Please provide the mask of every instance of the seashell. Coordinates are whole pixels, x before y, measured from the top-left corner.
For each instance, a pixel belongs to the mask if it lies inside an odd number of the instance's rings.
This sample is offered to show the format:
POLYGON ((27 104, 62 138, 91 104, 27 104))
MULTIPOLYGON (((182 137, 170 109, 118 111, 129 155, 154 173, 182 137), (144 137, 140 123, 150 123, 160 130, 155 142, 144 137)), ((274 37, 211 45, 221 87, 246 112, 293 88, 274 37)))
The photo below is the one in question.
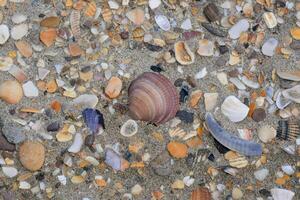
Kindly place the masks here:
POLYGON ((90 94, 85 94, 81 95, 74 99, 71 103, 71 105, 75 106, 75 107, 79 106, 83 108, 95 108, 96 104, 97 106, 98 101, 98 97, 96 95, 90 94))
POLYGON ((15 25, 11 30, 11 36, 14 40, 18 40, 23 38, 28 32, 29 27, 28 26, 27 24, 18 24, 20 25, 15 25))
POLYGON ((235 151, 245 155, 248 156, 260 156, 262 153, 262 146, 259 144, 254 142, 243 140, 238 137, 232 135, 225 130, 218 124, 210 113, 206 113, 205 119, 207 128, 216 140, 223 145, 228 148, 235 151))
POLYGON ((179 159, 187 157, 188 153, 188 149, 187 145, 186 145, 182 143, 171 141, 173 142, 168 143, 167 148, 167 149, 171 156, 177 159, 179 159))
POLYGON ((288 72, 285 72, 280 70, 276 70, 277 75, 281 78, 284 79, 294 81, 300 81, 300 70, 296 70, 288 72))
POLYGON ((121 91, 122 87, 122 82, 120 78, 116 77, 112 77, 109 81, 105 89, 105 93, 108 97, 112 99, 118 97, 121 91))
POLYGON ((110 148, 106 148, 105 151, 105 163, 113 168, 114 170, 119 171, 123 171, 130 166, 127 165, 129 165, 127 161, 122 158, 117 152, 110 148))
POLYGON ((266 12, 263 14, 263 18, 268 28, 271 28, 269 29, 276 27, 277 25, 277 20, 274 14, 275 13, 270 12, 266 12))
POLYGON ((160 28, 165 31, 169 31, 171 29, 171 25, 167 17, 163 15, 155 15, 155 21, 160 28))
POLYGON ((129 119, 131 120, 126 121, 122 126, 120 130, 120 134, 126 137, 130 137, 136 134, 138 130, 138 123, 137 125, 136 121, 129 119))
POLYGON ((152 10, 158 8, 161 4, 161 0, 149 0, 149 6, 152 10))
POLYGON ((272 190, 271 188, 271 193, 274 200, 292 200, 295 194, 295 193, 289 190, 277 188, 273 188, 272 190))
POLYGON ((242 82, 247 86, 254 89, 258 89, 260 87, 259 83, 253 81, 248 79, 246 76, 242 76, 241 79, 242 82))
POLYGON ((169 132, 170 137, 174 137, 183 138, 186 134, 186 132, 182 129, 178 127, 179 128, 173 129, 172 128, 169 132))
POLYGON ((229 165, 232 167, 239 168, 243 168, 247 166, 249 162, 248 161, 244 156, 240 156, 240 154, 237 158, 231 159, 229 161, 229 165))
POLYGON ((292 101, 284 97, 283 96, 281 90, 277 95, 276 101, 276 105, 279 109, 283 109, 289 105, 292 101))
POLYGON ((160 74, 152 72, 145 72, 133 81, 130 85, 128 90, 129 98, 129 114, 133 119, 151 122, 157 124, 161 124, 168 121, 174 117, 179 108, 179 96, 174 85, 167 78, 160 74))
POLYGON ((40 32, 40 40, 48 47, 50 47, 54 42, 56 38, 57 34, 55 29, 54 28, 50 28, 45 30, 44 30, 40 32))
POLYGON ((179 41, 174 44, 175 55, 176 59, 180 64, 184 65, 188 65, 194 63, 195 57, 194 53, 192 52, 186 43, 182 41, 179 41))
POLYGON ((83 51, 80 47, 78 43, 74 42, 73 42, 69 44, 69 51, 70 55, 75 57, 80 56, 82 56, 80 55, 84 52, 83 51))
POLYGON ((200 24, 209 32, 214 35, 221 37, 226 37, 227 35, 227 30, 226 30, 223 28, 219 26, 215 25, 214 25, 210 23, 208 23, 204 22, 200 24))
POLYGON ((13 178, 13 177, 17 176, 18 172, 18 170, 16 168, 12 167, 7 167, 3 166, 2 169, 3 174, 7 177, 9 178, 13 178))
POLYGON ((73 0, 66 0, 65 2, 65 6, 68 7, 72 7, 73 3, 73 0))
POLYGON ((213 42, 206 39, 203 39, 199 41, 199 47, 197 51, 198 54, 202 56, 212 56, 214 53, 214 44, 213 42))
POLYGON ((133 38, 138 41, 143 41, 145 32, 144 29, 140 28, 142 27, 138 27, 134 29, 132 33, 133 38))
POLYGON ((90 108, 85 108, 82 113, 85 123, 89 129, 90 129, 93 134, 97 134, 100 130, 101 129, 105 129, 104 120, 103 115, 99 110, 90 108))
POLYGON ((278 44, 278 40, 274 38, 270 38, 262 45, 262 49, 261 50, 264 55, 272 57, 270 56, 273 56, 275 53, 275 51, 278 44))
POLYGON ((228 96, 224 101, 222 105, 221 106, 221 110, 224 115, 230 119, 230 121, 235 122, 239 122, 245 119, 246 118, 249 111, 249 108, 244 104, 237 98, 234 96, 228 96))
POLYGON ((199 187, 195 189, 194 189, 191 194, 190 200, 211 200, 212 198, 210 191, 205 187, 199 187))
POLYGON ((102 16, 104 21, 107 22, 111 22, 113 15, 112 11, 108 8, 104 8, 102 11, 102 16))
POLYGON ((79 184, 84 182, 85 180, 83 176, 77 175, 79 176, 74 176, 71 178, 71 182, 74 184, 79 184))
POLYGON ((24 96, 29 97, 37 97, 38 95, 38 88, 36 87, 32 81, 27 81, 29 82, 24 83, 22 86, 24 94, 24 96))
POLYGON ((85 15, 89 17, 91 17, 95 16, 95 15, 97 8, 96 3, 94 1, 90 1, 92 2, 89 2, 87 7, 85 11, 85 15))
POLYGON ((252 131, 249 129, 238 129, 239 136, 241 139, 248 140, 248 141, 252 140, 253 136, 252 131))
POLYGON ((297 85, 293 87, 282 91, 282 95, 286 98, 292 100, 293 102, 300 103, 300 85, 297 85))
POLYGON ((276 136, 276 129, 268 125, 263 125, 265 126, 260 127, 257 132, 258 132, 258 136, 261 141, 265 143, 267 143, 273 140, 276 136))
POLYGON ((250 26, 250 25, 247 19, 242 19, 239 21, 230 28, 228 32, 231 39, 238 39, 240 36, 242 32, 246 32, 250 26))
POLYGON ((81 134, 82 133, 76 133, 75 138, 74 136, 74 140, 72 144, 68 149, 68 152, 74 153, 78 153, 80 151, 83 144, 84 143, 83 138, 81 134))
POLYGON ((17 82, 23 83, 27 78, 27 77, 24 71, 18 67, 14 65, 13 65, 8 72, 14 77, 17 78, 15 79, 19 81, 17 82))
POLYGON ((1 24, 0 27, 0 44, 3 44, 9 39, 10 35, 8 26, 4 24, 1 24))
POLYGON ((70 15, 70 20, 71 30, 73 34, 76 39, 80 38, 81 34, 80 27, 80 11, 76 10, 72 10, 71 14, 70 15))
POLYGON ((0 6, 2 7, 6 6, 7 2, 7 0, 0 0, 0 6))
POLYGON ((51 28, 55 28, 59 26, 60 22, 60 18, 55 16, 50 16, 52 17, 47 17, 40 22, 40 26, 45 27, 51 28))
POLYGON ((13 59, 10 57, 0 57, 0 71, 9 71, 13 65, 13 59))
POLYGON ((19 156, 21 164, 27 169, 31 171, 35 171, 39 170, 43 166, 45 159, 45 147, 40 142, 34 141, 26 141, 20 145, 19 150, 19 156))
POLYGON ((18 24, 19 24, 26 21, 27 20, 27 16, 22 14, 17 13, 13 15, 11 19, 12 19, 13 23, 18 24))
POLYGON ((292 37, 296 40, 300 40, 300 28, 298 27, 293 27, 295 28, 291 28, 290 31, 292 37))
POLYGON ((217 7, 214 3, 209 3, 208 5, 203 8, 203 13, 210 23, 211 22, 212 22, 220 20, 220 16, 219 11, 217 7))
POLYGON ((136 25, 138 26, 142 25, 145 19, 145 14, 143 10, 139 8, 135 8, 137 9, 134 9, 126 13, 126 17, 132 22, 136 25))
POLYGON ((276 136, 278 139, 285 140, 293 141, 297 139, 300 135, 300 123, 297 121, 291 121, 282 120, 278 121, 277 133, 276 136))
POLYGON ((17 48, 20 52, 22 55, 23 56, 27 58, 31 57, 33 52, 31 45, 28 42, 24 41, 18 41, 16 42, 15 43, 15 44, 17 48))
POLYGON ((0 99, 1 99, 7 103, 12 104, 16 104, 20 102, 23 96, 23 90, 21 85, 19 82, 12 80, 6 80, 8 81, 4 81, 0 86, 0 99))
POLYGON ((204 95, 204 99, 205 109, 206 111, 210 111, 213 110, 217 103, 218 98, 219 94, 217 93, 205 93, 204 95))

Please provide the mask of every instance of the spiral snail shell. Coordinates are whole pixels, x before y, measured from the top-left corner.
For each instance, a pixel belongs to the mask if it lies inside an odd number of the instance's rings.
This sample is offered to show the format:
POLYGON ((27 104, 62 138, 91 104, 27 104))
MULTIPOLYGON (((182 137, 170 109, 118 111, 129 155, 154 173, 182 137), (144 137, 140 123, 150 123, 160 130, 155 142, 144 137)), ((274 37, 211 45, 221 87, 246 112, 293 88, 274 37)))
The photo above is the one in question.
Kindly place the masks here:
POLYGON ((130 85, 128 90, 129 98, 129 114, 133 119, 138 120, 146 121, 157 124, 161 124, 166 122, 173 118, 176 114, 179 108, 179 97, 175 87, 171 82, 171 81, 164 76, 160 74, 152 72, 145 72, 135 79, 130 85))

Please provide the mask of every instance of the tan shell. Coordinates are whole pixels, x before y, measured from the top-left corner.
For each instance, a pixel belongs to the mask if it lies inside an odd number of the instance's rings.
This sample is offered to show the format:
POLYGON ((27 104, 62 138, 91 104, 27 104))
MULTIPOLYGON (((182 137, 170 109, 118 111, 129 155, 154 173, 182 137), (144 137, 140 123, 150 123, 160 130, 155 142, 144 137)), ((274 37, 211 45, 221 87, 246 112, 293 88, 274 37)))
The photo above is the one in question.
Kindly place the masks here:
POLYGON ((167 78, 160 74, 152 72, 145 72, 133 81, 130 86, 128 90, 129 96, 129 113, 132 118, 136 120, 148 121, 156 124, 160 124, 168 121, 174 117, 179 108, 179 97, 175 87, 167 78))
POLYGON ((211 194, 207 188, 203 187, 199 187, 199 188, 194 189, 192 192, 190 200, 210 200, 212 199, 211 194))
POLYGON ((28 42, 24 41, 18 41, 16 42, 15 43, 15 44, 17 48, 24 57, 28 58, 32 56, 33 51, 31 46, 28 42))
POLYGON ((195 57, 194 53, 193 53, 185 42, 181 41, 180 41, 176 43, 175 42, 174 47, 176 60, 181 64, 184 65, 188 65, 194 63, 195 57))
POLYGON ((113 14, 111 10, 108 8, 104 8, 102 11, 102 16, 104 21, 106 22, 110 22, 112 19, 113 14))
POLYGON ((70 15, 70 23, 72 32, 75 38, 79 38, 81 36, 80 25, 80 11, 76 10, 73 10, 70 15))
POLYGON ((120 78, 116 77, 113 77, 109 80, 108 84, 105 89, 105 93, 108 97, 112 99, 118 97, 121 91, 122 87, 122 82, 120 78))
POLYGON ((19 82, 12 80, 8 80, 4 82, 0 85, 0 99, 1 99, 7 103, 12 104, 16 104, 20 102, 23 96, 23 90, 21 85, 19 82))
POLYGON ((31 171, 35 171, 40 169, 43 166, 45 158, 45 150, 44 146, 40 143, 35 141, 26 141, 20 146, 19 151, 19 155, 20 161, 25 168, 31 171))
POLYGON ((96 8, 96 4, 93 0, 92 2, 88 3, 88 5, 85 11, 85 15, 89 17, 93 17, 95 15, 97 7, 96 8))

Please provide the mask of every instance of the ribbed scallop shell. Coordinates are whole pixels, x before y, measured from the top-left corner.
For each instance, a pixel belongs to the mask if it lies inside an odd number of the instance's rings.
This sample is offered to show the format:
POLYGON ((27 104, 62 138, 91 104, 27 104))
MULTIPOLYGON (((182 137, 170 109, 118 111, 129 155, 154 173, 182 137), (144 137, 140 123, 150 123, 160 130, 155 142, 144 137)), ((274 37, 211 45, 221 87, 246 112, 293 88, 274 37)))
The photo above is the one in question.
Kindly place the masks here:
POLYGON ((175 87, 167 78, 160 74, 151 72, 145 72, 132 82, 128 90, 129 98, 129 113, 132 118, 136 120, 148 121, 157 124, 161 124, 173 118, 176 114, 179 108, 179 97, 175 87))
POLYGON ((204 187, 201 187, 194 189, 192 192, 190 200, 209 200, 213 199, 211 197, 211 195, 208 189, 204 187))

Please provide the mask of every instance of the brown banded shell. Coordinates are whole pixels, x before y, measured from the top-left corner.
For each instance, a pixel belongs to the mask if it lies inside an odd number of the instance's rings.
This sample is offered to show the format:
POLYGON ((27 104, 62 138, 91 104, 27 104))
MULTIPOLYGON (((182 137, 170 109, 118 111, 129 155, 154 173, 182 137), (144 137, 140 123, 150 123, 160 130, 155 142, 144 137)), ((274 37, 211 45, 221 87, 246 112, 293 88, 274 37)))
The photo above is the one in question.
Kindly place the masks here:
POLYGON ((179 108, 179 97, 175 87, 166 77, 160 74, 152 72, 145 72, 133 81, 130 85, 128 90, 129 98, 129 114, 133 119, 138 120, 146 121, 157 124, 161 124, 168 121, 174 117, 179 108))
POLYGON ((211 197, 211 195, 208 189, 204 187, 201 187, 194 189, 192 192, 190 200, 209 200, 213 199, 211 197))
POLYGON ((143 41, 144 36, 145 32, 141 27, 137 27, 137 28, 133 30, 132 34, 133 38, 137 41, 143 41))
POLYGON ((193 63, 195 59, 195 55, 194 54, 190 49, 188 45, 184 42, 183 41, 179 41, 174 44, 175 56, 177 61, 182 65, 188 65, 193 63))
POLYGON ((108 8, 103 8, 102 13, 103 20, 106 22, 110 22, 112 19, 113 15, 112 11, 108 8))
POLYGON ((300 122, 295 120, 291 121, 282 120, 278 122, 277 135, 275 136, 279 139, 284 140, 295 141, 300 135, 300 122))

